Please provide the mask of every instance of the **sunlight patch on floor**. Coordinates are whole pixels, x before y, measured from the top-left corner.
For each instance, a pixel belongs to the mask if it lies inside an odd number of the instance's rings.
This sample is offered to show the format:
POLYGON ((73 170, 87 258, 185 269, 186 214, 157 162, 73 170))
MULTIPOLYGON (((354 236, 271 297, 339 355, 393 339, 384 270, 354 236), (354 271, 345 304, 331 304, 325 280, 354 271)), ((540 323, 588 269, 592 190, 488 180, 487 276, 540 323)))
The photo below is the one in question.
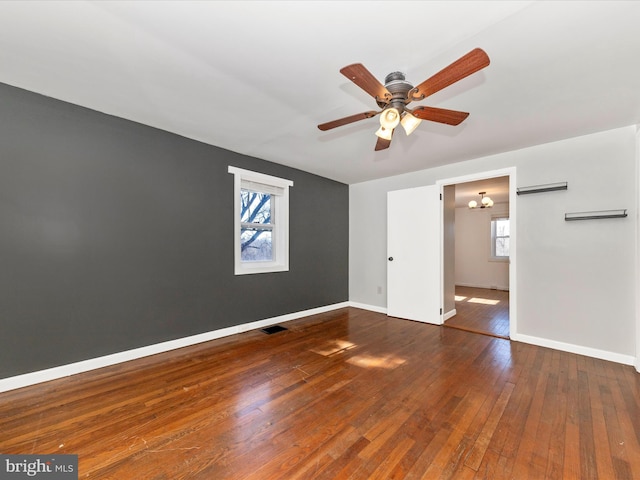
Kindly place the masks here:
POLYGON ((456 295, 455 296, 455 301, 462 301, 466 299, 467 298, 466 296, 456 295))
POLYGON ((357 355, 347 360, 348 363, 361 367, 370 368, 375 368, 394 369, 407 361, 405 359, 391 355, 382 356, 364 355, 357 355))
POLYGON ((496 305, 501 302, 499 300, 480 298, 475 297, 468 300, 469 303, 476 303, 488 305, 496 305))
POLYGON ((324 346, 313 349, 310 350, 313 352, 325 356, 330 356, 356 347, 357 345, 353 343, 343 340, 334 340, 330 342, 327 342, 324 346))

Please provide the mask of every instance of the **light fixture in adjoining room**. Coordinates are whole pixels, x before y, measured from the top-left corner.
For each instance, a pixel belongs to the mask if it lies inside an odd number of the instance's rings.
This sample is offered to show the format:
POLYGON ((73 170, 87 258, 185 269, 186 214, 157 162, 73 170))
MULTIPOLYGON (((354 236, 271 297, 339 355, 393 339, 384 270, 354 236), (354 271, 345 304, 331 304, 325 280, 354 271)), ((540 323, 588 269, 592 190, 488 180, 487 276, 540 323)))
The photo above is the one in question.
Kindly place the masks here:
POLYGON ((468 203, 468 207, 471 209, 478 208, 491 208, 494 204, 493 200, 490 197, 486 196, 486 192, 478 192, 481 197, 480 203, 479 205, 477 201, 473 200, 472 200, 468 203))

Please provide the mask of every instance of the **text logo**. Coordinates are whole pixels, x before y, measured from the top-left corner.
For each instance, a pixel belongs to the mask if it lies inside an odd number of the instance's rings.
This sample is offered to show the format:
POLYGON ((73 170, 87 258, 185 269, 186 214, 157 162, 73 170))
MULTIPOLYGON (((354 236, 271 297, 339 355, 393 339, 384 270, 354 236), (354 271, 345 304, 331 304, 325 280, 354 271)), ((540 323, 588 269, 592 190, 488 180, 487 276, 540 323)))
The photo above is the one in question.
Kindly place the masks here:
POLYGON ((0 454, 0 480, 40 479, 45 480, 78 480, 78 455, 4 455, 0 454))

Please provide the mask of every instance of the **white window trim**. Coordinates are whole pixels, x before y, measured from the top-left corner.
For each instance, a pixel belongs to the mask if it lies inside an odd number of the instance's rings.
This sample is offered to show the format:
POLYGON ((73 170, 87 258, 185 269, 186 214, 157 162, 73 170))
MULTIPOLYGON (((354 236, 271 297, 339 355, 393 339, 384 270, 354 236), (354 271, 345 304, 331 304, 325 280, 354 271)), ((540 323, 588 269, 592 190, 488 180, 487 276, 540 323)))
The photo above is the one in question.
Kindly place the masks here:
POLYGON ((510 262, 510 256, 495 256, 495 244, 496 236, 494 224, 494 221, 502 219, 510 220, 509 215, 507 214, 495 214, 491 215, 490 232, 491 237, 490 240, 490 254, 489 261, 494 262, 510 262))
POLYGON ((228 172, 234 175, 234 266, 236 275, 289 271, 289 187, 294 186, 292 181, 235 167, 229 165, 228 172), (266 193, 272 193, 274 217, 273 222, 274 228, 273 243, 274 260, 269 262, 241 262, 241 223, 240 198, 243 181, 257 183, 271 187, 275 190, 266 193))

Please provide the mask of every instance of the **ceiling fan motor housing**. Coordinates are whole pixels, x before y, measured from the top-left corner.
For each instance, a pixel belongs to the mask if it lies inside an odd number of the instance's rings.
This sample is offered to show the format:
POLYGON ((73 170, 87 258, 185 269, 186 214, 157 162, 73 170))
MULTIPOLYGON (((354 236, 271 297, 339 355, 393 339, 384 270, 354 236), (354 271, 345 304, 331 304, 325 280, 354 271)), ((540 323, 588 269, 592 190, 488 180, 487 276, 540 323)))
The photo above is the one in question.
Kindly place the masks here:
POLYGON ((378 102, 378 105, 382 108, 389 106, 397 109, 401 113, 404 111, 407 99, 407 95, 410 90, 413 89, 413 85, 406 81, 404 72, 392 72, 385 77, 385 87, 392 95, 391 99, 388 103, 378 102))

